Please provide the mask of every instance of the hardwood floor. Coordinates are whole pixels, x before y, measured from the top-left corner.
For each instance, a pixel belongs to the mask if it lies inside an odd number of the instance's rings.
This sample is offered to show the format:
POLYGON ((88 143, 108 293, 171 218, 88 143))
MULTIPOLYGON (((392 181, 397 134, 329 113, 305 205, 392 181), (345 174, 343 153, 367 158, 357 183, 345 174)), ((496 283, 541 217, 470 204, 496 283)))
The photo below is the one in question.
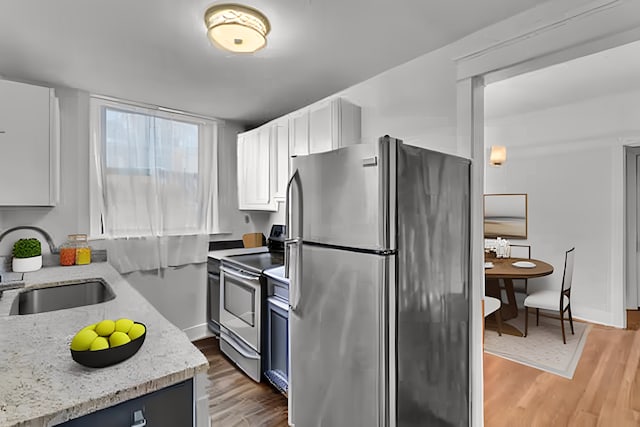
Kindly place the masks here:
POLYGON ((207 389, 209 394, 211 423, 211 427, 279 427, 288 425, 287 399, 268 383, 256 383, 243 374, 220 350, 218 340, 213 337, 193 342, 207 358, 210 364, 208 372, 209 383, 207 389))
MULTIPOLYGON (((640 330, 623 330, 594 325, 589 336, 573 379, 570 380, 488 354, 484 355, 485 427, 559 427, 563 426, 588 427, 628 427, 640 425, 640 330)), ((220 352, 218 341, 212 337, 194 343, 209 360, 209 386, 211 423, 212 427, 274 427, 287 426, 287 399, 267 383, 257 384, 244 375, 220 352)))
POLYGON ((567 379, 484 353, 485 427, 537 427, 580 426, 619 427, 640 426, 640 331, 617 329, 594 325, 587 340, 582 356, 572 380, 567 379))
POLYGON ((637 330, 640 329, 640 310, 627 310, 627 329, 633 330, 637 330))

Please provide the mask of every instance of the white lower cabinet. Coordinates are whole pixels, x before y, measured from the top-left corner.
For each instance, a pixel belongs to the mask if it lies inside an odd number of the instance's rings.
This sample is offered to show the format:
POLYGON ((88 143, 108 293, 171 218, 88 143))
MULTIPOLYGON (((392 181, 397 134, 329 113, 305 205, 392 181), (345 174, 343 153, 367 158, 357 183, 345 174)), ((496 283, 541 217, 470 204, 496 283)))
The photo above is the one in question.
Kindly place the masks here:
POLYGON ((57 104, 53 89, 4 80, 0 80, 0 184, 0 206, 55 206, 58 198, 59 155, 58 150, 59 141, 58 134, 59 124, 57 104))

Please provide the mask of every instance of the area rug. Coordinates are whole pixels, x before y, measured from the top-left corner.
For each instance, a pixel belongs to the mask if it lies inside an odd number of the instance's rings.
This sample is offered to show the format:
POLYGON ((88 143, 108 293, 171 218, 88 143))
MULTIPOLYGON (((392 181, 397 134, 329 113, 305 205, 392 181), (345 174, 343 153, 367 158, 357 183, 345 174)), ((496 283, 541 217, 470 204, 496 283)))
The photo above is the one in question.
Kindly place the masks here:
MULTIPOLYGON (((485 330, 485 352, 522 364, 570 379, 573 378, 574 373, 581 356, 586 340, 591 328, 590 324, 574 321, 575 336, 571 334, 569 322, 565 322, 565 328, 567 344, 563 344, 560 323, 558 319, 541 316, 539 327, 535 323, 535 315, 530 314, 528 337, 517 337, 503 333, 500 337, 496 332, 492 330, 485 330)), ((511 319, 506 323, 524 332, 524 311, 520 310, 516 319, 511 319)))

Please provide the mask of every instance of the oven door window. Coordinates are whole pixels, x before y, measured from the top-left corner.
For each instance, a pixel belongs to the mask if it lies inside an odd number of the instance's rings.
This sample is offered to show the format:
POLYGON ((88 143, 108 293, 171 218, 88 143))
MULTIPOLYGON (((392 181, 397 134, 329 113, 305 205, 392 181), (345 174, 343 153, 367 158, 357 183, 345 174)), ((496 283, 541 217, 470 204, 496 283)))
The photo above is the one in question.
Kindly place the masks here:
POLYGON ((256 300, 255 289, 234 278, 226 275, 224 285, 224 309, 235 317, 241 320, 251 327, 255 327, 255 312, 254 312, 256 300))
POLYGON ((261 292, 260 276, 248 274, 244 272, 227 269, 223 266, 221 277, 220 321, 222 326, 239 338, 243 339, 248 345, 258 352, 260 352, 261 343, 260 336, 261 310, 262 297, 261 292))

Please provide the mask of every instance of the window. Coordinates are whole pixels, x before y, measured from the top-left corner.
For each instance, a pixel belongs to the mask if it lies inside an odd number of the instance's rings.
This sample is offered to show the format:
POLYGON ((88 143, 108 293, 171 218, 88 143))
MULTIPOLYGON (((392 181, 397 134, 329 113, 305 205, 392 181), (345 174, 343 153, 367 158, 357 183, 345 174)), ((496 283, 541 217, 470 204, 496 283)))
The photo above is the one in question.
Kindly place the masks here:
POLYGON ((93 97, 91 101, 92 160, 91 237, 130 237, 183 235, 212 233, 217 231, 217 188, 216 171, 217 121, 124 103, 93 97))

